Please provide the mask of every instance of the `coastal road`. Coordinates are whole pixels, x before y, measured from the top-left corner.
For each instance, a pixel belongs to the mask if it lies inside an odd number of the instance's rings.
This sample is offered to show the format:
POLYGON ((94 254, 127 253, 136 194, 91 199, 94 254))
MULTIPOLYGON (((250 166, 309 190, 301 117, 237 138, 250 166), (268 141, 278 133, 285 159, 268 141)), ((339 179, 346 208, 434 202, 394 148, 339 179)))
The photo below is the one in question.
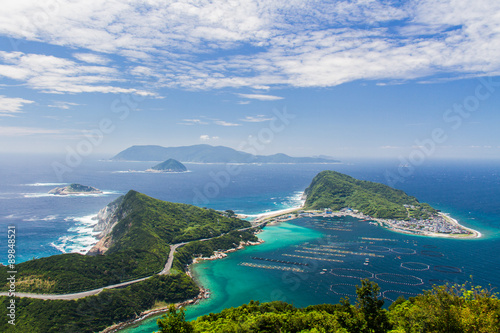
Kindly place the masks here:
MULTIPOLYGON (((103 287, 87 291, 77 293, 63 294, 45 294, 25 293, 19 292, 14 294, 18 297, 24 297, 47 300, 74 300, 89 296, 95 295, 99 293, 105 289, 111 289, 118 288, 130 285, 147 279, 154 275, 138 279, 117 284, 103 287)), ((168 258, 166 263, 162 271, 157 274, 162 275, 169 275, 173 262, 176 249, 188 243, 186 242, 171 245, 168 258)), ((196 240, 199 241, 205 241, 225 235, 226 234, 223 234, 210 238, 196 240)), ((9 292, 0 292, 0 296, 9 296, 9 292)), ((257 227, 253 226, 248 228, 239 229, 239 231, 242 231, 257 227)), ((264 223, 260 223, 259 226, 263 224, 264 223)))
MULTIPOLYGON (((123 287, 132 284, 142 281, 151 277, 152 276, 146 277, 113 285, 111 285, 96 289, 77 293, 65 294, 41 294, 16 292, 14 296, 21 297, 25 297, 38 299, 49 300, 73 300, 89 296, 95 295, 99 293, 105 289, 111 289, 123 287)), ((9 296, 9 292, 0 292, 0 296, 9 296)))
POLYGON ((172 245, 171 244, 169 255, 166 263, 164 269, 158 274, 161 275, 168 275, 172 266, 175 252, 177 248, 187 244, 185 241, 184 243, 180 243, 172 245))

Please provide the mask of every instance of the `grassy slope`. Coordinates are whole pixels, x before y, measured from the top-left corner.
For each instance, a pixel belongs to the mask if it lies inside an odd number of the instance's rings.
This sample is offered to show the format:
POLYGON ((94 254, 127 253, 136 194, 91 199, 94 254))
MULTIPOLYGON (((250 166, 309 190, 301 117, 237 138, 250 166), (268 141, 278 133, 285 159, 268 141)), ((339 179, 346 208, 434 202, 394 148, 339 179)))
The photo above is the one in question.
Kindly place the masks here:
POLYGON ((305 192, 307 196, 306 207, 312 209, 318 209, 329 208, 336 210, 346 207, 358 210, 373 217, 403 219, 410 217, 425 218, 437 212, 427 204, 421 203, 414 197, 408 195, 401 190, 397 190, 383 184, 366 181, 358 180, 354 178, 334 171, 323 171, 316 176, 305 192), (403 205, 414 205, 416 209, 407 210, 403 205))
MULTIPOLYGON (((149 197, 135 191, 130 191, 120 205, 118 214, 126 217, 121 219, 112 231, 112 244, 105 255, 91 256, 84 256, 77 254, 64 254, 33 260, 17 265, 17 292, 24 291, 42 293, 63 293, 87 290, 151 275, 158 272, 163 268, 169 252, 169 244, 217 236, 235 229, 250 226, 249 222, 223 216, 214 210, 198 208, 190 205, 166 202, 149 197)), ((7 281, 7 267, 0 267, 0 281, 7 281)), ((1 289, 7 290, 7 284, 3 283, 1 289)))

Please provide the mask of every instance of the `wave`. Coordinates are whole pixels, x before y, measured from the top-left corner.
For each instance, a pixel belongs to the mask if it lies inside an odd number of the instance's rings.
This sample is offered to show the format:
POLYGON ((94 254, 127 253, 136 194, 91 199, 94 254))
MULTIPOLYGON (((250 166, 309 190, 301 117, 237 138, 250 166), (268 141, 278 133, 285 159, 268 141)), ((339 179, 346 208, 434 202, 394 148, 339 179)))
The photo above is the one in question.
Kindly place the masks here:
POLYGON ((58 215, 50 215, 44 218, 39 218, 36 216, 27 219, 23 219, 23 221, 29 222, 40 221, 52 221, 56 219, 58 215))
POLYGON ((24 193, 23 192, 22 197, 27 198, 31 198, 52 197, 64 198, 73 197, 101 197, 105 196, 118 194, 122 194, 122 192, 118 191, 103 191, 103 193, 91 194, 93 193, 85 194, 74 194, 60 195, 45 193, 24 193))
POLYGON ((50 243, 50 245, 63 253, 75 253, 86 254, 98 241, 96 237, 100 232, 93 232, 93 228, 98 222, 95 214, 79 217, 66 217, 64 221, 76 221, 75 225, 67 230, 71 234, 60 237, 57 241, 50 243))

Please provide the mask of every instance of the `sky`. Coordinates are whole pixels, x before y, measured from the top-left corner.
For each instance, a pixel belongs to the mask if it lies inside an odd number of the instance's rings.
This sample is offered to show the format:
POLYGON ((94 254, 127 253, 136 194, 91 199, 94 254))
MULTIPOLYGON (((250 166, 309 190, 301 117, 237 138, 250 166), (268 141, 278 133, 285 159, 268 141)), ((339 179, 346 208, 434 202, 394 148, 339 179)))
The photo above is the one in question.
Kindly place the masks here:
POLYGON ((221 0, 217 1, 87 0, 19 0, 3 3, 0 13, 0 153, 105 154, 111 156, 132 145, 180 146, 198 144, 221 145, 264 155, 281 152, 294 156, 313 156, 324 155, 340 158, 384 157, 413 162, 426 158, 499 158, 500 151, 500 2, 496 0, 459 0, 383 1, 371 0, 329 1, 221 0))

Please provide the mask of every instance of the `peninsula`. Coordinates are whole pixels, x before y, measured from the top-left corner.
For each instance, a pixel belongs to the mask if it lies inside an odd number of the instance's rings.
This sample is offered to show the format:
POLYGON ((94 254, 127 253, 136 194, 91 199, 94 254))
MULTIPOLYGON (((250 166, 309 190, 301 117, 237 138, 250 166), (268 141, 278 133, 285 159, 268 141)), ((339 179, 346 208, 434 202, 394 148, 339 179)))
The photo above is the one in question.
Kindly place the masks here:
POLYGON ((148 172, 169 172, 173 173, 182 172, 186 172, 188 171, 185 165, 178 161, 174 159, 169 159, 165 161, 154 166, 150 169, 146 170, 148 172))
MULTIPOLYGON (((17 264, 15 299, 17 316, 24 319, 15 325, 19 332, 38 332, 42 333, 71 332, 90 333, 100 331, 115 323, 138 319, 143 311, 164 307, 165 303, 194 302, 205 294, 185 272, 185 267, 196 257, 210 257, 214 252, 219 253, 248 244, 256 244, 256 238, 249 222, 236 218, 230 211, 222 212, 179 203, 165 202, 132 190, 124 196, 118 198, 100 211, 94 231, 100 232, 98 244, 86 255, 71 253, 31 260, 17 264)), ((0 266, 0 280, 8 282, 0 284, 0 304, 5 310, 10 301, 8 279, 11 273, 7 266, 0 266)), ((5 324, 0 322, 0 331, 5 331, 5 324)))
POLYGON ((383 184, 367 181, 359 180, 344 174, 333 171, 323 171, 314 177, 311 183, 304 193, 306 199, 302 208, 297 208, 293 214, 289 211, 285 214, 274 218, 270 221, 283 221, 306 216, 343 216, 348 215, 361 219, 375 221, 380 225, 394 231, 403 233, 436 237, 469 238, 481 237, 481 232, 462 226, 456 220, 425 203, 420 203, 415 197, 411 196, 400 190, 395 189, 383 184))
POLYGON ((100 194, 104 193, 100 190, 96 188, 79 184, 74 183, 64 187, 58 187, 53 189, 48 192, 49 194, 60 195, 66 195, 87 194, 100 194))

